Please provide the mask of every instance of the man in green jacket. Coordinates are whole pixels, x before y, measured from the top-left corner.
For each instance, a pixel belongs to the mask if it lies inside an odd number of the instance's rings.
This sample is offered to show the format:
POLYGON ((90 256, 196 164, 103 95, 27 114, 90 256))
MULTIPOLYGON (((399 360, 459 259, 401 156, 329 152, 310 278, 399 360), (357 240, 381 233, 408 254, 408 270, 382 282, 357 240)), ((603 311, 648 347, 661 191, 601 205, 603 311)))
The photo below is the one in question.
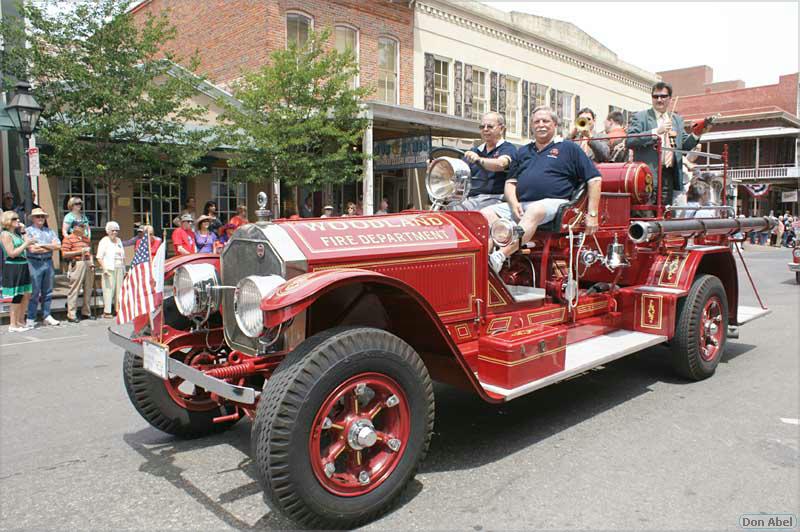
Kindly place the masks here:
MULTIPOLYGON (((662 146, 668 148, 673 144, 676 150, 691 150, 699 143, 699 137, 685 132, 683 117, 670 111, 672 104, 672 86, 665 82, 658 82, 651 88, 652 108, 634 113, 628 129, 627 147, 633 150, 634 160, 647 163, 657 180, 659 161, 655 147, 658 136, 662 141, 662 146), (651 134, 632 138, 630 135, 651 134)), ((662 196, 662 204, 671 205, 675 194, 679 194, 683 189, 682 153, 664 149, 661 160, 662 182, 657 184, 662 196)))

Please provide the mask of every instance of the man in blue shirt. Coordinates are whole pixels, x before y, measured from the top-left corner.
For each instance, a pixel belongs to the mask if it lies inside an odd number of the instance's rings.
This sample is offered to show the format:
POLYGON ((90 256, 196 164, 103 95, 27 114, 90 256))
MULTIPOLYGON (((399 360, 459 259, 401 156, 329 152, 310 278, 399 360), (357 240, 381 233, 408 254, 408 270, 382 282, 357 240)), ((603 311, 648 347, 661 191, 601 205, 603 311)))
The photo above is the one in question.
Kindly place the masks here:
POLYGON ((509 168, 516 158, 516 149, 511 143, 504 141, 505 125, 503 116, 496 112, 488 112, 482 118, 480 124, 480 131, 483 144, 467 151, 463 159, 470 165, 471 174, 470 191, 467 199, 459 204, 448 207, 448 210, 480 210, 485 207, 501 203, 509 168))
MULTIPOLYGON (((518 221, 523 230, 522 245, 530 241, 539 225, 551 221, 555 216, 561 204, 568 202, 574 190, 584 183, 588 184, 588 210, 586 214, 586 234, 591 235, 598 229, 598 211, 601 189, 601 174, 578 145, 570 141, 561 140, 553 142, 559 119, 555 112, 546 107, 538 107, 534 111, 531 121, 535 142, 522 146, 517 152, 517 167, 506 181, 505 196, 507 202, 485 208, 481 211, 490 224, 501 218, 518 221)), ((495 272, 499 272, 505 260, 517 250, 520 243, 516 240, 490 255, 490 265, 495 272)))
POLYGON ((37 207, 32 209, 30 217, 33 224, 26 229, 27 234, 33 237, 35 242, 27 251, 28 264, 32 286, 32 293, 28 304, 26 325, 34 327, 41 296, 42 308, 43 323, 54 326, 61 323, 50 314, 54 276, 54 270, 52 258, 53 252, 61 248, 61 242, 53 230, 44 225, 49 214, 37 207))

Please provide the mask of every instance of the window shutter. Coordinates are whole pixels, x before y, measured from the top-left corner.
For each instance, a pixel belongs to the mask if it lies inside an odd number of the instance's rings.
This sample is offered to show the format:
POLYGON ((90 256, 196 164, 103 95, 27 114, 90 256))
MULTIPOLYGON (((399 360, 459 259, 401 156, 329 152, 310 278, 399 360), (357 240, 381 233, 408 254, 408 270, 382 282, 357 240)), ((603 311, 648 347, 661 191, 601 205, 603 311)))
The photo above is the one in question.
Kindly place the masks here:
POLYGON ((557 107, 557 90, 551 87, 550 92, 550 106, 551 110, 556 111, 557 107))
POLYGON ((505 119, 506 115, 506 75, 502 74, 498 74, 498 111, 505 119))
POLYGON ((464 66, 464 116, 468 119, 472 117, 472 92, 473 74, 472 65, 466 64, 464 66))
POLYGON ((454 72, 455 79, 454 82, 454 111, 455 116, 463 116, 462 111, 462 86, 463 88, 462 73, 463 65, 460 61, 455 61, 454 72))
POLYGON ((498 111, 498 98, 497 85, 498 75, 496 72, 492 71, 490 75, 490 111, 498 111))
POLYGON ((522 94, 521 103, 522 107, 521 111, 522 129, 521 127, 522 137, 528 137, 529 96, 529 82, 526 80, 522 80, 522 94))
POLYGON ((434 74, 434 55, 427 53, 425 55, 425 72, 424 95, 424 109, 427 111, 433 111, 434 74))
POLYGON ((565 93, 562 91, 556 91, 556 105, 555 110, 561 121, 563 123, 565 116, 564 114, 565 110, 563 105, 564 101, 564 97, 565 93))
POLYGON ((580 101, 580 97, 579 95, 575 95, 575 113, 576 115, 581 108, 580 101))

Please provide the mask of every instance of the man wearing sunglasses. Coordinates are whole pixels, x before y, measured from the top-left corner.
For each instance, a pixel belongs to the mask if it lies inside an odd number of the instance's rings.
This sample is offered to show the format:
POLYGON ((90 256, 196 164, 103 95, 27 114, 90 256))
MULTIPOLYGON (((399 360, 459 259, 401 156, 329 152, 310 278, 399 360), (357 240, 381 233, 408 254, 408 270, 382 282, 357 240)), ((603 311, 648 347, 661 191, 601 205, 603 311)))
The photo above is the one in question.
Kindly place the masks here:
POLYGON ((489 112, 484 115, 480 122, 480 132, 483 143, 466 152, 464 159, 470 166, 471 174, 470 190, 468 199, 447 209, 451 210, 479 210, 488 206, 501 203, 505 184, 510 166, 516 158, 517 149, 511 144, 504 140, 505 125, 503 116, 495 112, 489 112))
MULTIPOLYGON (((672 86, 665 82, 658 82, 651 88, 652 108, 635 113, 632 118, 628 130, 627 148, 633 149, 634 160, 646 163, 651 169, 655 178, 658 179, 658 155, 655 149, 657 138, 661 138, 663 148, 673 147, 678 150, 691 150, 699 143, 699 137, 693 134, 686 134, 683 118, 672 111, 672 86), (631 137, 631 135, 644 135, 645 136, 631 137)), ((661 158, 662 181, 657 188, 661 192, 662 204, 670 205, 677 194, 681 194, 683 189, 682 153, 664 149, 661 158)))

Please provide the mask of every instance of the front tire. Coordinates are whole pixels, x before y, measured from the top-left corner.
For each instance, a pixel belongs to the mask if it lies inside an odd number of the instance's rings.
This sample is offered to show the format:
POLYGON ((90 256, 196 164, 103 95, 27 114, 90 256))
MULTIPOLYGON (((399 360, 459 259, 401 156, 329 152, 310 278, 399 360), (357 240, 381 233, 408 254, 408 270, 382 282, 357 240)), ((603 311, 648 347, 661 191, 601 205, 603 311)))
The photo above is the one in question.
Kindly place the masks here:
POLYGON ((415 351, 401 339, 385 331, 368 328, 336 328, 310 337, 284 360, 268 382, 259 404, 252 434, 256 463, 267 500, 295 521, 311 526, 327 528, 351 528, 372 520, 388 510, 414 475, 429 446, 434 417, 434 400, 431 380, 424 364, 415 351))
MULTIPOLYGON (((226 411, 204 391, 187 383, 176 377, 165 381, 145 370, 142 358, 126 351, 123 363, 123 380, 127 394, 134 407, 144 419, 154 427, 166 433, 183 438, 195 438, 224 431, 235 424, 237 420, 230 420, 215 424, 212 419, 231 413, 226 411)), ((185 323, 175 307, 174 299, 170 297, 164 300, 164 319, 166 324, 174 328, 179 328, 185 323)), ((188 364, 202 362, 209 363, 213 361, 212 355, 184 350, 170 353, 170 357, 175 357, 188 364)), ((143 332, 149 334, 149 328, 143 332)))
POLYGON ((798 284, 800 284, 800 272, 795 272, 795 277, 797 285, 798 284))
POLYGON ((727 337, 728 315, 727 295, 721 282, 717 277, 710 275, 700 275, 694 281, 687 296, 679 303, 676 324, 676 332, 671 347, 674 368, 681 376, 694 381, 705 379, 713 375, 724 351, 727 337))

